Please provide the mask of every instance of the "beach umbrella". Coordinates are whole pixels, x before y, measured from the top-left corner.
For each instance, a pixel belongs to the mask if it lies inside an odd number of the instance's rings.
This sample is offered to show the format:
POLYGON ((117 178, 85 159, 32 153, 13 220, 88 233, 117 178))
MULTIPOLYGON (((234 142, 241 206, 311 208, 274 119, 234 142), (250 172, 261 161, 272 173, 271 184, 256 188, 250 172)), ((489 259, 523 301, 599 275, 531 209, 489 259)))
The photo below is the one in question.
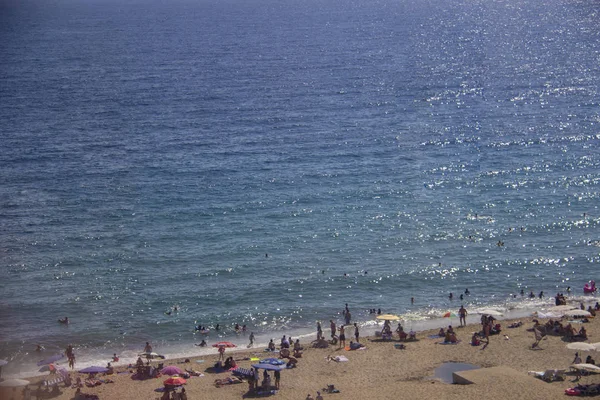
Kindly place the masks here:
POLYGON ((164 375, 170 375, 168 376, 177 375, 181 375, 184 373, 183 372, 179 367, 175 366, 166 366, 168 367, 164 367, 160 372, 164 375))
POLYGON ((533 314, 533 315, 538 317, 539 318, 559 318, 563 315, 562 312, 547 312, 535 311, 533 314))
POLYGON ((254 364, 251 366, 257 369, 262 369, 266 370, 279 371, 283 370, 287 368, 285 365, 276 365, 268 363, 261 363, 257 364, 254 364))
POLYGON ((49 364, 41 367, 38 371, 41 372, 51 372, 56 371, 60 372, 65 371, 67 370, 63 367, 60 367, 60 369, 57 365, 53 364, 49 364))
POLYGON ((103 367, 99 366, 91 366, 78 371, 81 373, 93 374, 100 373, 105 373, 109 371, 108 368, 103 367))
POLYGON ((445 312, 447 313, 443 314, 443 318, 448 318, 452 319, 453 318, 457 318, 457 315, 453 312, 445 312))
POLYGON ((0 382, 0 387, 20 387, 29 385, 30 383, 29 381, 21 379, 10 379, 0 382))
POLYGON ((549 307, 548 312, 562 312, 576 309, 578 308, 577 306, 567 305, 561 305, 557 306, 549 307))
POLYGON ((230 342, 222 341, 220 342, 218 342, 212 345, 212 347, 223 347, 232 348, 237 347, 236 345, 230 342))
POLYGON ((501 316, 504 314, 499 311, 492 309, 484 309, 477 312, 478 314, 496 316, 501 316))
POLYGON ((584 351, 593 351, 597 350, 596 346, 593 344, 582 342, 574 342, 566 345, 567 348, 571 350, 584 351))
POLYGON ((570 317, 590 317, 591 315, 591 313, 585 310, 580 310, 575 309, 575 310, 566 311, 562 314, 565 316, 570 317))
POLYGON ((383 320, 396 321, 401 320, 401 317, 391 314, 381 314, 383 315, 378 315, 376 318, 379 320, 383 320))
POLYGON ((59 360, 60 360, 65 357, 64 354, 56 354, 38 362, 37 361, 37 366, 40 366, 54 363, 59 360))
POLYGON ((142 352, 144 353, 140 353, 139 356, 143 356, 147 358, 148 359, 159 358, 163 359, 166 358, 162 355, 158 354, 154 352, 142 352))
POLYGON ((186 384, 186 380, 183 378, 178 376, 174 376, 170 378, 169 378, 162 383, 166 386, 180 386, 186 384))
POLYGON ((281 365, 285 364, 285 361, 275 358, 268 358, 264 359, 259 360, 259 364, 266 364, 277 365, 281 365))
POLYGON ((571 365, 571 368, 578 370, 583 370, 588 372, 599 373, 600 373, 600 367, 597 366, 593 364, 582 363, 580 364, 575 364, 571 365))

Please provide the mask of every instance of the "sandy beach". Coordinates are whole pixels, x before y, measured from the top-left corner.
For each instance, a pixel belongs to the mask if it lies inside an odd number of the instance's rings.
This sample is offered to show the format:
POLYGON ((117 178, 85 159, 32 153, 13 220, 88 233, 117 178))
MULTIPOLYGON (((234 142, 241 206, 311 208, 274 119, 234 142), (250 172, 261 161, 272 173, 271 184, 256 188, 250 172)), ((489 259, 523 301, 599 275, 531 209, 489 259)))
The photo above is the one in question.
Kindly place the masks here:
MULTIPOLYGON (((535 335, 526 329, 533 327, 533 318, 522 318, 523 325, 517 328, 507 328, 514 320, 501 320, 502 332, 498 335, 491 336, 489 346, 471 346, 470 339, 472 332, 479 331, 481 326, 477 325, 455 328, 460 343, 453 345, 443 345, 441 338, 432 338, 436 331, 417 332, 418 341, 405 342, 406 349, 396 349, 397 339, 385 341, 375 337, 360 339, 367 349, 348 351, 330 345, 328 349, 308 348, 310 343, 304 343, 305 350, 296 368, 281 371, 281 389, 270 396, 249 395, 247 383, 233 384, 216 387, 215 380, 233 376, 230 372, 213 373, 210 368, 218 359, 217 349, 212 356, 191 359, 187 363, 182 359, 161 361, 165 366, 172 365, 201 372, 204 376, 188 378, 185 388, 189 399, 237 399, 249 397, 268 397, 280 399, 305 399, 308 393, 315 397, 320 390, 323 398, 366 399, 394 399, 400 396, 413 399, 480 399, 484 397, 495 399, 552 399, 565 398, 564 390, 577 384, 573 382, 576 376, 568 374, 565 380, 548 383, 529 375, 527 371, 543 371, 547 369, 568 369, 576 352, 566 348, 567 342, 559 336, 547 336, 536 350, 531 348, 535 335), (472 364, 482 369, 476 371, 475 383, 467 385, 448 384, 435 377, 435 370, 443 364, 452 362, 472 364), (332 383, 340 393, 325 393, 321 390, 332 383), (330 361, 328 357, 342 356, 349 358, 347 362, 330 361)), ((98 395, 100 399, 159 399, 162 394, 155 391, 168 376, 144 380, 133 380, 131 371, 135 369, 116 365, 116 374, 106 377, 115 381, 91 388, 83 387, 82 392, 98 395)), ((265 358, 270 355, 261 349, 227 350, 226 355, 235 357, 239 367, 250 368, 253 357, 265 358)), ((588 334, 588 342, 600 341, 600 321, 596 318, 585 324, 588 334)), ((65 400, 74 398, 75 389, 60 386, 60 394, 48 398, 65 400)), ((580 383, 587 384, 600 382, 596 374, 581 377, 580 383)), ((12 388, 3 392, 2 399, 22 398, 13 395, 12 388)), ((34 384, 46 377, 31 379, 34 384)), ((83 374, 72 372, 74 378, 83 374)), ((575 322, 577 330, 582 325, 575 322)), ((584 359, 587 353, 581 352, 584 359)))

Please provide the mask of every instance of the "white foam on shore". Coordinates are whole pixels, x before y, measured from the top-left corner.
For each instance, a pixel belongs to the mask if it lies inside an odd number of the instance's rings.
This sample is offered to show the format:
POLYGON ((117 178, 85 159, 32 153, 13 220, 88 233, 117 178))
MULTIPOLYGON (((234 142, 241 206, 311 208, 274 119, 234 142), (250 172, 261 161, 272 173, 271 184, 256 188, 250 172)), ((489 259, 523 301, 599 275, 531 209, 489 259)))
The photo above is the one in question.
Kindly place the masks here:
MULTIPOLYGON (((195 346, 194 343, 182 343, 159 345, 154 345, 154 351, 165 356, 165 360, 155 359, 154 363, 162 362, 167 366, 170 360, 185 358, 196 359, 217 354, 217 348, 210 346, 217 341, 229 341, 236 344, 236 348, 227 349, 227 352, 253 351, 268 355, 264 350, 272 338, 278 347, 283 335, 297 339, 305 346, 316 338, 316 321, 314 329, 304 328, 286 331, 270 332, 255 334, 255 345, 248 348, 250 331, 228 337, 211 337, 211 335, 203 335, 195 339, 195 343, 205 338, 208 345, 204 347, 195 346)), ((499 320, 534 318, 534 312, 545 312, 554 306, 554 298, 512 299, 503 303, 483 305, 468 308, 467 324, 480 324, 481 311, 492 310, 498 313, 495 318, 499 320)), ((75 371, 90 366, 105 366, 109 362, 117 368, 135 363, 141 350, 127 349, 119 351, 113 351, 106 348, 90 348, 80 349, 75 347, 77 362, 75 371), (112 357, 115 352, 119 355, 119 362, 113 364, 112 357)), ((451 325, 455 326, 459 324, 459 317, 444 318, 440 316, 449 311, 458 315, 459 301, 455 310, 445 310, 431 309, 424 313, 411 312, 399 315, 401 324, 408 330, 420 331, 434 330, 451 325)), ((42 375, 30 356, 28 362, 13 361, 3 368, 3 378, 25 378, 42 375)), ((362 337, 375 335, 383 327, 383 321, 377 319, 374 313, 371 320, 358 321, 362 337)), ((581 302, 587 307, 596 303, 597 297, 589 296, 570 296, 567 303, 578 306, 581 302)), ((56 351, 47 351, 36 355, 41 359, 46 358, 56 353, 56 351)), ((329 338, 329 324, 321 321, 325 337, 329 338)), ((351 324, 347 330, 347 337, 352 338, 354 332, 351 324)), ((67 367, 67 361, 64 360, 58 364, 67 367)))

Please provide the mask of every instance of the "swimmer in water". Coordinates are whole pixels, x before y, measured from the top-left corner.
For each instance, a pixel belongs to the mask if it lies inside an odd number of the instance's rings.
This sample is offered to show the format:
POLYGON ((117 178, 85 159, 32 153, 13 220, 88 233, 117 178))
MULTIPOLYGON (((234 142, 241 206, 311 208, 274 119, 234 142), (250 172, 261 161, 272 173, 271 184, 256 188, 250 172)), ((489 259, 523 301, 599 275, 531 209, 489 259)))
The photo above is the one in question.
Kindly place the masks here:
POLYGON ((69 321, 68 317, 63 318, 65 319, 59 319, 58 322, 64 324, 68 324, 69 322, 69 321))

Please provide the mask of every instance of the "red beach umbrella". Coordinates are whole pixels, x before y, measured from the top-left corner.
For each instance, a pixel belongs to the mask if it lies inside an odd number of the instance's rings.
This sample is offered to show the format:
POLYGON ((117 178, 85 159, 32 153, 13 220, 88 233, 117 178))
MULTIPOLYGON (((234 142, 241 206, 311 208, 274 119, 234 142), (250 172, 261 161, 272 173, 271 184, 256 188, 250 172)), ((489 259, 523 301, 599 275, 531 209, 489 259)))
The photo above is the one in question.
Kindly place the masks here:
POLYGON ((172 377, 167 379, 162 383, 166 386, 180 386, 186 384, 186 380, 183 378, 178 376, 174 376, 172 377))
POLYGON ((179 368, 176 366, 167 366, 162 369, 161 372, 164 375, 168 375, 170 376, 175 375, 179 375, 183 374, 183 371, 179 368))
POLYGON ((229 342, 221 341, 223 342, 218 342, 212 345, 212 347, 223 347, 232 348, 237 347, 236 345, 230 342, 229 342))
POLYGON ((451 312, 447 312, 442 316, 445 318, 454 318, 458 316, 455 313, 451 312))

